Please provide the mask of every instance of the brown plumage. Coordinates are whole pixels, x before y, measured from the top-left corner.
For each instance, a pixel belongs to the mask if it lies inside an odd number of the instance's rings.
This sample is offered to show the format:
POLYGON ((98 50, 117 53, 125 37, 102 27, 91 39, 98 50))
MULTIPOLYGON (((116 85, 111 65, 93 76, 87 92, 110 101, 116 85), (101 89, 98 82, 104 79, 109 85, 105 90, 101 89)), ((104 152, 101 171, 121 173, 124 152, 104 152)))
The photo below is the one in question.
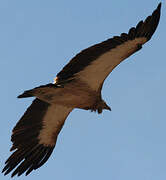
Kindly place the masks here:
POLYGON ((101 114, 104 109, 109 110, 111 109, 102 98, 101 92, 104 81, 106 78, 118 64, 131 55, 142 48, 143 44, 150 40, 158 25, 160 17, 161 2, 157 8, 152 14, 153 15, 147 17, 145 21, 140 21, 137 26, 130 29, 128 33, 123 33, 119 36, 116 36, 101 43, 95 45, 84 50, 75 56, 57 75, 55 83, 45 85, 26 91, 17 98, 34 97, 36 98, 13 129, 11 140, 13 144, 11 151, 15 150, 6 162, 6 165, 3 170, 5 175, 9 173, 13 170, 12 177, 17 174, 19 176, 25 172, 27 176, 31 171, 35 170, 44 164, 50 156, 55 146, 58 135, 69 113, 75 108, 79 108, 87 110, 96 111, 101 114))

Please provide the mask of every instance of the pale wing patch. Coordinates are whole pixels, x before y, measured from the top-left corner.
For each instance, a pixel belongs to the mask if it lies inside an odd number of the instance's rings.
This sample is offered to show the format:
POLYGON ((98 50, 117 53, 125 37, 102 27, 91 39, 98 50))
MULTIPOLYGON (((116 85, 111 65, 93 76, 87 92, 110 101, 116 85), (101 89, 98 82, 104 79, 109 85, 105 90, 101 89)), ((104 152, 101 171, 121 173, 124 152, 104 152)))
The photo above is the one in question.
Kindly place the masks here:
POLYGON ((142 38, 137 38, 133 40, 130 40, 124 43, 109 51, 102 55, 85 68, 83 70, 76 74, 77 77, 79 77, 79 79, 85 82, 94 90, 98 90, 99 87, 100 89, 101 84, 113 69, 122 61, 134 53, 137 49, 139 44, 143 44, 148 40, 144 37, 140 37, 142 38))
POLYGON ((58 80, 58 77, 55 77, 53 81, 53 84, 56 84, 58 80))
POLYGON ((47 146, 54 145, 55 145, 56 140, 59 133, 68 115, 72 110, 72 108, 64 107, 66 106, 56 105, 52 105, 50 106, 49 106, 47 111, 44 117, 43 118, 42 122, 43 126, 40 132, 38 137, 39 141, 39 144, 42 144, 47 146))

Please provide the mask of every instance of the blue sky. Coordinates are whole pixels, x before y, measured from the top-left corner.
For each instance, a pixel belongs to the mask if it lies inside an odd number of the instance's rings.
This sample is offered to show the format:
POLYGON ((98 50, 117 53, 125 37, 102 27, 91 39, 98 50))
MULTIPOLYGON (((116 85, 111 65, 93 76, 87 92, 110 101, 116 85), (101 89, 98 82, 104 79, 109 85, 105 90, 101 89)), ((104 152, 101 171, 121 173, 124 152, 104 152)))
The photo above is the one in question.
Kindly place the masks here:
MULTIPOLYGON (((99 180, 103 179, 122 180, 161 180, 166 179, 166 168, 165 164, 166 160, 166 144, 165 140, 166 136, 166 118, 165 120, 166 86, 165 80, 166 74, 165 43, 166 17, 164 1, 162 5, 162 11, 160 23, 158 28, 151 40, 143 48, 143 49, 132 56, 118 66, 106 80, 102 91, 103 97, 112 108, 112 112, 105 112, 100 115, 82 110, 74 110, 68 118, 63 129, 60 133, 56 148, 48 162, 42 167, 26 177, 24 175, 19 179, 34 180, 38 179, 43 180, 47 178, 60 180, 91 179, 99 180)), ((10 138, 12 129, 16 123, 30 104, 33 99, 17 99, 16 97, 25 90, 44 84, 51 82, 56 75, 71 58, 83 49, 107 39, 114 35, 118 35, 123 32, 127 32, 130 27, 134 26, 142 19, 150 15, 160 1, 156 0, 147 1, 143 0, 136 1, 130 0, 101 0, 103 1, 90 0, 79 1, 73 0, 67 1, 63 0, 59 1, 49 0, 48 1, 40 0, 16 1, 0 0, 0 65, 1 95, 1 121, 0 132, 1 140, 0 169, 3 168, 5 160, 10 154, 9 150, 11 146, 10 138)), ((10 176, 4 176, 0 173, 0 179, 9 180, 10 176)))

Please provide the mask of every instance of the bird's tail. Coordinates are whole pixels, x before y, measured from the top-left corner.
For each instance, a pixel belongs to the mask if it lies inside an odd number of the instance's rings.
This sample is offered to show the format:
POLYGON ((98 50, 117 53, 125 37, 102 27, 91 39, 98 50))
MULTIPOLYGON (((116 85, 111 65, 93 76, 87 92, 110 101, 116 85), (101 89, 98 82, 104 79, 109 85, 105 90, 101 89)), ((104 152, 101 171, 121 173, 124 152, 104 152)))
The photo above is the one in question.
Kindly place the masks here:
POLYGON ((36 95, 41 93, 43 90, 43 92, 47 92, 50 90, 48 89, 55 88, 63 88, 63 85, 59 85, 58 83, 58 85, 50 83, 50 84, 43 85, 38 87, 32 88, 34 89, 24 91, 21 95, 18 96, 18 98, 23 98, 32 97, 36 96, 36 95))
POLYGON ((34 89, 25 91, 16 98, 22 98, 33 97, 34 95, 33 94, 33 90, 34 89))

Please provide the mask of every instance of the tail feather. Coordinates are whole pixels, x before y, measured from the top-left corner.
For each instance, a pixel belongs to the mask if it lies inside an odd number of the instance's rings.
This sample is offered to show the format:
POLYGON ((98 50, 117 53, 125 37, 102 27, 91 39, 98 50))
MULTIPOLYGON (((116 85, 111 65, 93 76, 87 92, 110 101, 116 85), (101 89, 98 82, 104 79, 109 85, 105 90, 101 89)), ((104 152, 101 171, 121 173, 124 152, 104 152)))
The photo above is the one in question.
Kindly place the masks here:
POLYGON ((60 84, 56 85, 58 84, 54 84, 51 83, 44 85, 37 87, 36 87, 33 89, 24 91, 22 94, 17 97, 17 98, 21 98, 34 97, 36 93, 39 93, 42 89, 46 89, 46 91, 50 88, 63 88, 63 83, 62 85, 60 84))
POLYGON ((16 98, 22 98, 33 97, 34 95, 33 94, 33 90, 29 90, 25 91, 20 95, 16 98))

